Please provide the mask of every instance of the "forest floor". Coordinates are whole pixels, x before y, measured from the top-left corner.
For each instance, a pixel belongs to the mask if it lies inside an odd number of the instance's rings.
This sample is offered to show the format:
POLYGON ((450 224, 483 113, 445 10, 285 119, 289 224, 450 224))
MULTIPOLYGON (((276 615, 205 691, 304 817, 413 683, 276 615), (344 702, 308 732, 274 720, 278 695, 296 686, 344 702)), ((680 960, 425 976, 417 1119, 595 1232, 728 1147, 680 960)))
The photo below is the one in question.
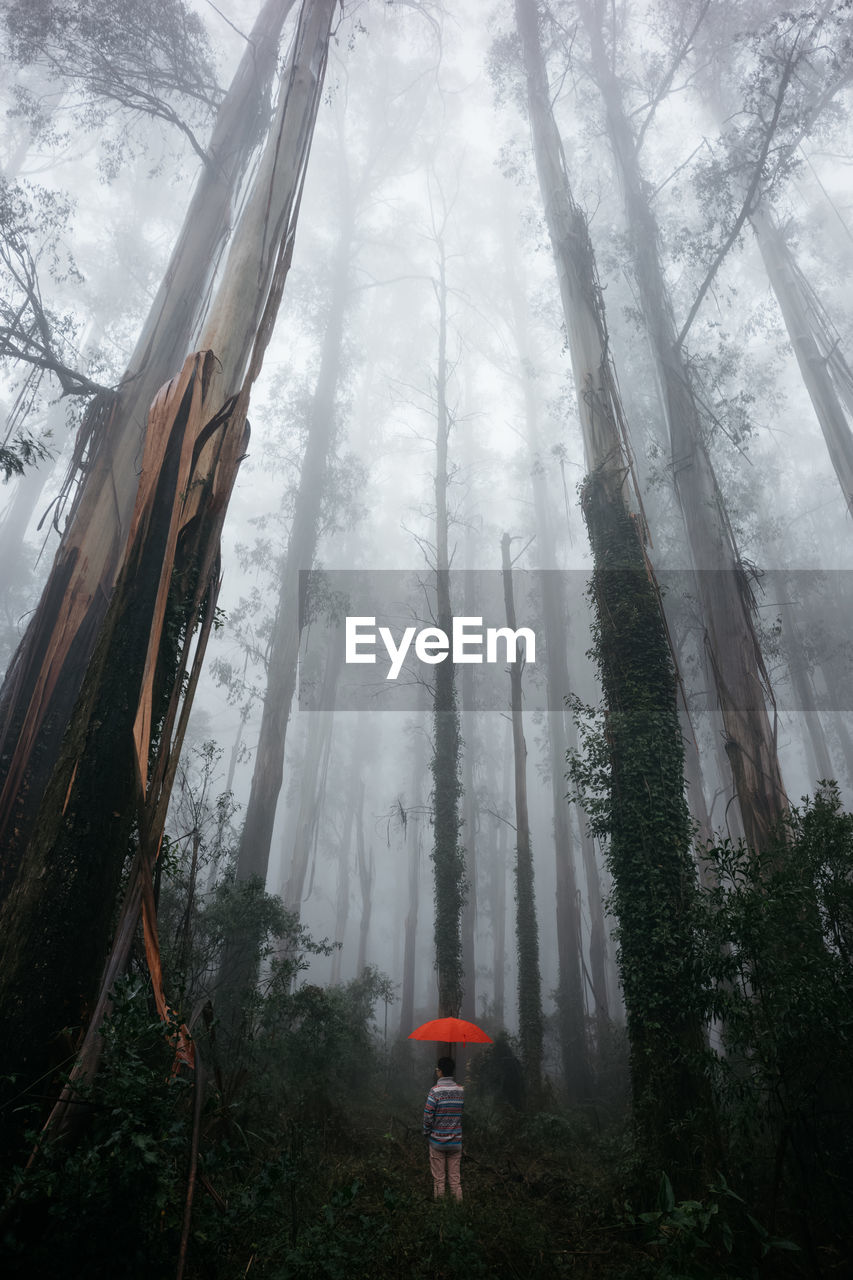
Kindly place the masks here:
POLYGON ((419 1099, 413 1093, 402 1111, 399 1097, 385 1096, 341 1119, 330 1116, 314 1133, 316 1165, 301 1188, 294 1185, 289 1200, 290 1221, 269 1253, 262 1244, 234 1260, 234 1269, 215 1275, 264 1274, 283 1280, 350 1280, 415 1277, 421 1280, 468 1280, 472 1277, 497 1277, 501 1280, 558 1280, 562 1277, 619 1280, 785 1280, 789 1277, 846 1277, 852 1273, 837 1244, 809 1252, 781 1235, 771 1236, 725 1183, 711 1188, 703 1200, 675 1202, 640 1189, 627 1129, 621 1116, 604 1125, 601 1114, 555 1111, 527 1115, 473 1100, 467 1109, 462 1167, 463 1202, 433 1199, 427 1144, 420 1127, 419 1099))
MULTIPOLYGON (((310 1096, 277 1092, 273 1107, 226 1107, 213 1093, 204 1107, 199 1166, 183 1280, 409 1280, 471 1280, 480 1277, 517 1280, 774 1280, 840 1280, 853 1274, 844 1244, 780 1207, 773 1217, 773 1235, 762 1224, 768 1216, 757 1193, 748 1204, 720 1178, 697 1200, 676 1200, 665 1179, 658 1190, 646 1184, 632 1146, 624 1100, 594 1109, 567 1109, 551 1096, 538 1111, 520 1112, 473 1085, 466 1089, 461 1203, 434 1200, 421 1116, 429 1081, 422 1064, 400 1073, 375 1061, 360 1074, 353 1062, 348 1087, 310 1096)), ((65 1154, 46 1151, 16 1192, 0 1233, 0 1267, 4 1276, 62 1280, 78 1275, 134 1280, 171 1280, 176 1277, 185 1204, 192 1086, 177 1089, 124 1056, 128 1075, 100 1094, 86 1141, 65 1154)))

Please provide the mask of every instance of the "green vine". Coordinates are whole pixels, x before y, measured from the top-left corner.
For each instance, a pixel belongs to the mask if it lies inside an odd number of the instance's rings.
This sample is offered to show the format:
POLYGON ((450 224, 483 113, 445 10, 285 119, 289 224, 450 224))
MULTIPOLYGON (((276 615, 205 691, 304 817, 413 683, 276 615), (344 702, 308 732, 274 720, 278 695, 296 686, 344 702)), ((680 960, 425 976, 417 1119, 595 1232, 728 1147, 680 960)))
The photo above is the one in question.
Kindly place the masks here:
POLYGON ((709 1130, 703 1067, 702 999, 694 939, 696 888, 691 849, 691 823, 684 795, 682 742, 676 707, 676 677, 657 590, 646 561, 638 525, 600 472, 586 479, 580 495, 596 564, 588 593, 594 612, 592 656, 598 668, 605 700, 601 730, 581 725, 586 757, 570 760, 571 776, 598 835, 608 841, 607 859, 613 882, 610 906, 617 919, 618 956, 627 1014, 635 1114, 645 1147, 674 1172, 695 1169, 699 1133, 709 1130), (699 1114, 705 1117, 698 1131, 694 1123, 699 1114))

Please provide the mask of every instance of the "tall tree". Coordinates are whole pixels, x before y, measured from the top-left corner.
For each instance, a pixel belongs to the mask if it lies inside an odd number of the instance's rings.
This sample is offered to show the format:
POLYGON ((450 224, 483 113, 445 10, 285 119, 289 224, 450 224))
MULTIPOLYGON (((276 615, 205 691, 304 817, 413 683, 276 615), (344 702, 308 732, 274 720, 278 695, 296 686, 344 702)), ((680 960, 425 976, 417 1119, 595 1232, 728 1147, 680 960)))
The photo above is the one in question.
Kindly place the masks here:
POLYGON ((556 916, 558 963, 558 1018, 564 1081, 569 1094, 575 1098, 587 1095, 590 1082, 586 1041, 582 975, 582 946, 577 885, 569 810, 565 794, 565 760, 569 745, 565 719, 565 703, 571 692, 568 663, 568 625, 557 567, 551 502, 541 452, 538 405, 534 385, 535 373, 525 307, 517 272, 510 267, 507 276, 519 369, 524 399, 524 418, 535 516, 546 667, 548 716, 547 721, 556 868, 556 916))
MULTIPOLYGON (((324 709, 311 712, 306 746, 303 760, 297 819, 287 872, 281 895, 287 910, 299 917, 303 898, 305 881, 310 861, 316 857, 316 852, 334 729, 334 710, 324 709)), ((335 691, 342 667, 343 646, 331 642, 327 650, 321 689, 322 708, 333 707, 335 691)))
POLYGON ((840 338, 814 287, 799 267, 783 230, 778 224, 771 210, 759 205, 749 217, 797 362, 798 366, 820 427, 849 512, 853 514, 853 373, 846 358, 840 338))
MULTIPOLYGON (((120 567, 136 498, 139 464, 149 408, 159 388, 173 375, 203 320, 211 277, 230 236, 238 188, 263 129, 268 94, 276 66, 279 34, 294 0, 267 0, 250 37, 249 45, 220 108, 208 149, 210 162, 203 167, 166 272, 119 388, 107 395, 96 396, 85 417, 75 456, 86 464, 45 588, 0 690, 0 839, 6 847, 0 891, 5 894, 12 882, 100 630, 120 567)), ((301 22, 287 77, 301 88, 292 104, 283 95, 273 130, 279 130, 309 103, 318 68, 316 52, 305 48, 306 22, 301 22), (310 67, 308 84, 299 80, 310 67)), ((300 182, 307 139, 303 133, 281 158, 277 172, 296 163, 287 180, 300 182)), ((258 226, 252 234, 256 254, 261 244, 265 270, 272 270, 277 241, 258 226)), ((276 157, 268 151, 263 180, 269 181, 276 157)), ((331 24, 331 11, 317 12, 331 24)))
POLYGON ((558 277, 588 470, 581 498, 595 563, 591 589, 596 618, 598 660, 604 694, 607 731, 605 766, 610 858, 619 928, 621 971, 628 1017, 635 1115, 648 1149, 675 1169, 683 1185, 698 1179, 695 1117, 707 1114, 707 1094, 699 1057, 703 1042, 701 1016, 694 997, 694 952, 690 906, 693 883, 689 818, 684 798, 683 757, 675 700, 675 673, 654 581, 643 547, 640 521, 630 513, 625 495, 630 469, 624 418, 609 351, 603 303, 586 220, 571 191, 564 151, 553 113, 535 0, 515 0, 516 21, 522 51, 536 170, 558 277))
POLYGON ((590 42, 592 71, 604 102, 607 131, 624 202, 638 296, 654 362, 670 443, 673 479, 686 529, 705 631, 705 643, 723 719, 728 756, 748 840, 756 848, 765 847, 787 804, 765 697, 769 682, 754 624, 755 607, 723 499, 705 443, 702 419, 684 349, 686 326, 678 331, 660 257, 660 236, 650 201, 650 189, 640 170, 637 143, 603 34, 607 7, 599 0, 581 0, 580 9, 590 42))
MULTIPOLYGON (((536 914, 534 872, 529 819, 526 767, 527 751, 523 726, 523 703, 522 682, 524 659, 517 650, 509 667, 513 745, 516 837, 515 881, 516 885, 516 935, 518 955, 518 1006, 521 1048, 528 1096, 535 1100, 541 1088, 543 1049, 543 1028, 538 923, 536 914)), ((502 577, 507 626, 512 634, 517 630, 509 533, 504 533, 501 542, 502 577)))
POLYGON ((308 430, 287 546, 281 565, 276 619, 270 653, 260 732, 237 867, 238 880, 266 876, 276 807, 282 784, 287 729, 296 682, 297 664, 305 601, 300 598, 300 573, 312 569, 322 528, 322 519, 329 496, 329 475, 341 426, 337 402, 346 370, 345 339, 347 318, 359 295, 353 278, 358 254, 367 236, 365 222, 380 185, 394 169, 400 146, 423 106, 418 92, 409 96, 406 109, 388 110, 388 99, 397 89, 386 74, 375 74, 370 97, 362 116, 347 115, 342 94, 335 100, 335 171, 338 201, 338 238, 332 261, 331 282, 318 372, 309 414, 308 430))
POLYGON ((320 365, 314 390, 292 521, 280 576, 277 616, 270 650, 260 731, 237 865, 237 879, 266 878, 276 808, 284 774, 284 756, 287 728, 296 684, 297 664, 301 633, 308 604, 300 576, 312 568, 318 542, 330 456, 338 425, 335 405, 343 363, 344 324, 351 293, 352 250, 356 210, 349 192, 344 191, 340 232, 332 269, 332 285, 324 332, 320 365))
POLYGON ((220 529, 246 438, 245 419, 251 387, 258 376, 286 279, 313 124, 320 97, 335 0, 304 5, 282 86, 276 121, 242 216, 209 317, 201 348, 157 397, 149 417, 141 479, 116 590, 95 640, 94 651, 17 876, 3 908, 0 1002, 5 1024, 16 1029, 5 1047, 10 1068, 36 1074, 53 1052, 61 1028, 79 1026, 93 1006, 114 917, 120 875, 129 849, 137 848, 122 917, 123 945, 114 948, 101 990, 100 1009, 128 949, 141 903, 149 942, 157 938, 150 883, 181 743, 215 609, 220 529))
MULTIPOLYGON (((461 817, 459 809, 461 791, 460 766, 462 751, 454 665, 447 660, 437 662, 433 684, 433 753, 430 767, 433 780, 434 841, 432 854, 435 892, 435 961, 438 983, 438 1017, 459 1016, 463 987, 461 920, 465 897, 464 854, 460 840, 461 817)), ((434 239, 438 257, 438 270, 433 285, 439 313, 438 348, 435 381, 436 412, 435 433, 436 457, 434 479, 435 510, 434 571, 437 627, 449 636, 454 626, 450 587, 449 524, 448 492, 449 480, 448 447, 453 418, 448 401, 449 374, 447 257, 444 239, 447 211, 436 229, 434 239)))

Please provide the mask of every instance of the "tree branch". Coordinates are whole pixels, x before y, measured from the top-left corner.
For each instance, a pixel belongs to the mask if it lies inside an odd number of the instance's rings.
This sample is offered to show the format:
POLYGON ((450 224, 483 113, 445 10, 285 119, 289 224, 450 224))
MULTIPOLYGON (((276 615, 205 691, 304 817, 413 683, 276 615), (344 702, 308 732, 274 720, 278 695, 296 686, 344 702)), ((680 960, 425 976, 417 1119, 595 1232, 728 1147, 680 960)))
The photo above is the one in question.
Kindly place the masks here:
POLYGON ((775 134, 788 85, 793 71, 798 38, 793 44, 786 60, 775 98, 773 114, 766 129, 760 153, 754 166, 752 175, 740 210, 729 232, 714 257, 675 343, 676 349, 681 348, 692 324, 725 258, 737 239, 747 219, 754 209, 760 195, 759 190, 764 168, 769 155, 771 143, 775 134))

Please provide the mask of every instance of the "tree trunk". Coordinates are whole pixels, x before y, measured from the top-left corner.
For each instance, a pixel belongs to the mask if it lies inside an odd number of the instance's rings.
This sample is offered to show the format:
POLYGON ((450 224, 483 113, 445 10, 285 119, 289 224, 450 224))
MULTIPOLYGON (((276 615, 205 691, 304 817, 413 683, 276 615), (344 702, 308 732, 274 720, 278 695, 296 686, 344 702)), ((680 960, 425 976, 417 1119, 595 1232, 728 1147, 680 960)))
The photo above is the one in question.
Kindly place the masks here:
POLYGON ((805 730, 804 743, 810 766, 810 784, 816 794, 818 783, 836 778, 829 752, 827 741, 816 705, 814 690, 802 639, 794 619, 794 612, 787 600, 782 603, 780 611, 783 642, 793 690, 805 730))
POLYGON ((524 60, 536 169, 559 282, 588 470, 582 499, 595 565, 592 588, 596 614, 598 659, 606 707, 606 745, 610 766, 610 858, 620 930, 621 967, 628 1018, 635 1114, 648 1154, 676 1172, 676 1182, 686 1186, 698 1183, 697 1151, 707 1140, 708 1093, 701 1067, 702 1027, 696 992, 690 905, 692 889, 689 817, 684 799, 683 754, 676 709, 674 669, 653 574, 644 552, 639 521, 627 509, 626 486, 631 470, 624 419, 608 348, 604 308, 586 221, 572 196, 565 160, 551 105, 535 0, 514 0, 524 60))
POLYGON ((312 568, 316 551, 328 462, 336 431, 335 402, 341 369, 343 330, 349 292, 349 275, 354 224, 352 207, 347 207, 333 267, 332 294, 322 347, 321 361, 311 409, 309 431, 302 463, 290 534, 282 568, 276 624, 271 647, 260 732, 237 865, 238 881, 256 876, 266 879, 277 804, 282 784, 287 727, 296 684, 298 656, 305 603, 302 597, 305 579, 299 576, 312 568))
POLYGON ((426 760, 425 746, 426 738, 425 731, 416 733, 413 741, 411 802, 406 811, 406 835, 408 854, 408 898, 404 937, 403 974, 401 991, 400 1036, 405 1038, 414 1027, 415 983, 420 887, 420 873, 424 823, 422 815, 423 799, 422 791, 426 760))
POLYGON ((336 985, 341 982, 342 958, 350 906, 350 851, 360 783, 359 765, 361 760, 361 744, 359 736, 360 720, 356 726, 352 757, 349 767, 349 783, 346 789, 341 836, 338 845, 338 867, 334 939, 338 946, 332 955, 331 984, 336 985))
MULTIPOLYGON (((435 960, 438 984, 438 1017, 459 1016, 463 989, 461 919, 465 898, 464 853, 460 843, 460 766, 461 744, 453 662, 445 660, 436 665, 433 700, 434 739, 432 760, 434 828, 433 857, 435 893, 435 960)), ((436 618, 438 627, 448 635, 452 634, 452 609, 450 595, 448 537, 448 441, 451 422, 447 404, 447 292, 445 250, 439 239, 439 278, 433 284, 439 307, 439 344, 436 377, 436 466, 434 487, 436 504, 435 537, 436 618)))
MULTIPOLYGON (((114 915, 119 878, 137 821, 143 909, 150 896, 150 869, 158 850, 179 751, 215 608, 219 536, 236 470, 246 444, 245 418, 251 387, 259 372, 286 277, 298 202, 322 81, 334 0, 323 0, 301 24, 269 149, 276 163, 265 161, 244 209, 236 239, 237 255, 244 260, 245 237, 255 246, 253 294, 228 328, 216 322, 222 298, 218 292, 211 314, 220 347, 189 356, 179 376, 162 389, 151 410, 139 483, 118 583, 88 666, 78 651, 68 650, 87 671, 14 888, 0 915, 3 956, 0 1003, 6 1025, 18 1029, 7 1043, 17 1070, 44 1065, 62 1028, 81 1024, 94 1003, 114 915), (259 209, 279 233, 276 244, 258 245, 259 209), (186 666, 197 626, 201 628, 190 673, 186 666)), ((156 927, 150 910, 146 916, 146 939, 156 927)))
MULTIPOLYGON (((509 827, 506 821, 498 820, 496 835, 496 856, 494 860, 492 876, 493 892, 492 900, 494 1015, 496 1022, 502 1027, 505 1019, 506 925, 506 889, 509 843, 509 827)), ((506 729, 506 739, 502 756, 503 764, 499 804, 509 806, 511 791, 512 742, 512 724, 508 723, 506 729)))
MULTIPOLYGON (((461 679, 463 740, 464 744, 462 766, 463 828, 466 894, 461 921, 462 943, 462 968, 464 980, 461 1016, 469 1020, 476 1019, 476 951, 477 895, 476 888, 477 866, 477 833, 478 813, 475 783, 475 763, 477 748, 474 707, 474 665, 467 664, 462 667, 461 679)), ((468 562, 465 574, 464 605, 464 616, 476 616, 475 575, 468 562)))
POLYGON ((735 543, 713 468, 703 441, 702 426, 661 265, 658 230, 638 163, 635 142, 622 102, 620 88, 607 57, 601 31, 601 8, 586 1, 580 6, 590 37, 594 73, 605 104, 608 134, 621 187, 633 253, 635 277, 669 431, 674 481, 685 524, 705 631, 705 639, 726 733, 726 747, 749 843, 763 849, 785 811, 786 803, 773 732, 764 699, 770 688, 753 622, 754 603, 735 543))
POLYGON ((816 296, 798 267, 784 236, 777 226, 770 212, 759 206, 751 215, 750 220, 767 272, 770 283, 777 300, 802 377, 817 418, 849 512, 853 515, 853 434, 850 423, 853 412, 853 376, 816 296))
MULTIPOLYGON (((287 878, 281 895, 287 910, 300 917, 305 883, 309 862, 316 854, 320 818, 323 806, 334 725, 335 712, 330 710, 317 710, 309 713, 311 719, 303 762, 299 804, 295 835, 287 878)), ((343 663, 343 646, 332 641, 327 651, 321 696, 321 707, 331 707, 343 663)))
MULTIPOLYGON (((249 45, 221 107, 209 147, 210 160, 201 173, 166 273, 118 391, 95 399, 85 415, 71 468, 86 466, 42 597, 6 674, 0 697, 0 843, 5 845, 3 885, 7 891, 24 848, 103 621, 121 563, 135 501, 148 411, 160 387, 172 376, 190 348, 207 300, 212 271, 230 234, 237 194, 251 154, 262 135, 265 105, 276 66, 279 35, 294 0, 268 0, 252 31, 249 45)), ((301 109, 297 102, 285 109, 285 92, 277 126, 301 109)), ((314 74, 322 78, 322 68, 314 59, 314 74)), ((333 0, 325 0, 330 23, 333 0)))
POLYGON ((526 431, 536 525, 546 663, 547 715, 556 869, 556 914, 558 965, 557 1003, 563 1075, 566 1089, 573 1101, 588 1095, 590 1087, 582 981, 582 944, 574 854, 565 781, 567 744, 563 706, 571 692, 567 655, 569 636, 556 560, 555 540, 546 475, 540 456, 537 404, 531 380, 532 363, 524 307, 517 275, 511 268, 507 273, 520 372, 524 394, 526 431))
MULTIPOLYGON (((543 1028, 538 929, 535 905, 534 873, 529 823, 526 772, 526 749, 522 717, 522 681, 523 661, 517 652, 514 661, 509 664, 515 791, 516 843, 516 930, 518 961, 518 999, 521 1051, 528 1097, 535 1100, 542 1088, 543 1028)), ((503 588, 508 628, 514 632, 517 628, 514 602, 509 533, 504 533, 501 544, 503 588)))
POLYGON ((357 976, 361 978, 367 963, 367 951, 372 911, 372 897, 375 874, 372 848, 366 848, 364 828, 364 810, 365 788, 363 780, 360 787, 356 818, 356 841, 357 863, 361 893, 362 907, 359 929, 359 938, 357 962, 357 976))

